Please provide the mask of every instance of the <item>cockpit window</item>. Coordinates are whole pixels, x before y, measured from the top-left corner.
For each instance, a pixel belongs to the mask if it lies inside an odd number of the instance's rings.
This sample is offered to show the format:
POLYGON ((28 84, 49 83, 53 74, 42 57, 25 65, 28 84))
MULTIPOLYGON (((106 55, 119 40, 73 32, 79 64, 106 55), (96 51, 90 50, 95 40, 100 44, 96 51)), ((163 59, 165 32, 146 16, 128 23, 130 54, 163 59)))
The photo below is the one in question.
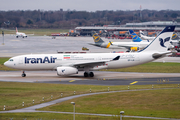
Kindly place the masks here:
POLYGON ((9 59, 9 61, 13 61, 13 59, 9 59))

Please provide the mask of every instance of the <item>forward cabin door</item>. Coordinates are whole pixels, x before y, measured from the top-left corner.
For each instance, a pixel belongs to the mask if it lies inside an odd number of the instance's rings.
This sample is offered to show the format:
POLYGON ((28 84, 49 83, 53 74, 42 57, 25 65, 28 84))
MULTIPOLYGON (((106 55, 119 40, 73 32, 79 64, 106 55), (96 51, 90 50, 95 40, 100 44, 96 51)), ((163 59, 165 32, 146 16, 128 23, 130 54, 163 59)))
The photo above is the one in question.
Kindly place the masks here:
POLYGON ((19 64, 23 64, 23 57, 20 57, 19 60, 19 64))

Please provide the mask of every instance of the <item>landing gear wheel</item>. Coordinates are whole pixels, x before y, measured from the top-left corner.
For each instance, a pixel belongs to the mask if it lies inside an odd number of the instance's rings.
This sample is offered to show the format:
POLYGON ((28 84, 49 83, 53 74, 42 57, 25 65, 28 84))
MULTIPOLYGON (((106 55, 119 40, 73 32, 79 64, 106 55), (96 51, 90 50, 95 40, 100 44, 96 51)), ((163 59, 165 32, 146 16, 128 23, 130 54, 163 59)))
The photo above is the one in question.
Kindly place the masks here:
POLYGON ((94 77, 94 73, 92 72, 90 72, 89 75, 90 77, 94 77))
POLYGON ((23 72, 22 77, 26 77, 26 74, 24 73, 23 72))
POLYGON ((84 72, 84 77, 88 77, 88 73, 86 72, 84 72))
POLYGON ((26 77, 25 71, 22 71, 22 77, 26 77))

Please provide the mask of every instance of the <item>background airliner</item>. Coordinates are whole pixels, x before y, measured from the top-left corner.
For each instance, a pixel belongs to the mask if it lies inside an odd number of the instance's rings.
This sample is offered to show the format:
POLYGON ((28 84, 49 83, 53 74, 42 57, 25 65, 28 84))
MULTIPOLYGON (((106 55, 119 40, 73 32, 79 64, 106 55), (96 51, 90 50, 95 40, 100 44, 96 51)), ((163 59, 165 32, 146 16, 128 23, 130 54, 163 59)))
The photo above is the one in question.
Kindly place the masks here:
POLYGON ((149 45, 150 42, 146 41, 142 41, 138 36, 133 30, 129 30, 130 35, 132 36, 132 40, 134 41, 130 42, 104 42, 97 33, 93 32, 93 37, 95 44, 90 43, 88 44, 93 45, 95 46, 104 48, 117 49, 122 49, 126 48, 129 52, 131 50, 136 51, 140 49, 142 49, 146 47, 148 45, 149 45))
POLYGON ((151 37, 145 36, 143 32, 140 30, 140 37, 145 40, 154 40, 155 38, 156 37, 151 37))
MULTIPOLYGON (((25 77, 26 75, 24 71, 27 70, 57 70, 57 74, 61 76, 65 75, 69 75, 76 74, 80 71, 85 71, 84 73, 84 77, 89 77, 87 76, 93 77, 94 75, 93 70, 106 69, 112 69, 129 67, 142 64, 145 63, 150 62, 159 58, 163 57, 167 54, 172 53, 169 51, 167 51, 170 40, 171 37, 175 28, 175 26, 167 26, 147 47, 140 51, 131 53, 97 53, 79 54, 81 53, 75 54, 48 54, 22 55, 10 58, 9 60, 4 63, 4 65, 11 68, 23 70, 22 77, 25 77)), ((99 40, 101 39, 97 39, 95 40, 99 40)))
POLYGON ((24 38, 25 36, 27 39, 27 35, 25 33, 19 32, 18 31, 17 26, 16 29, 16 38, 20 37, 24 38))

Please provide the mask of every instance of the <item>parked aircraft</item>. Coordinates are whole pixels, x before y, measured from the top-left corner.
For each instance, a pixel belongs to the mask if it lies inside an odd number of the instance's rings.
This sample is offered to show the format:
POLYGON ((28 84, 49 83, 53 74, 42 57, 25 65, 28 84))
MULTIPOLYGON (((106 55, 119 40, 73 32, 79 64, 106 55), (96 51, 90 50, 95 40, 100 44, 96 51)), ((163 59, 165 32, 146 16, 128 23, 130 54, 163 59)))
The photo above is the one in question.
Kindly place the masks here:
MULTIPOLYGON (((157 59, 163 57, 167 54, 172 53, 169 51, 167 51, 167 45, 169 45, 171 37, 175 28, 175 26, 167 26, 147 47, 140 51, 131 53, 91 53, 83 54, 79 53, 75 54, 67 54, 69 53, 61 54, 38 54, 22 55, 10 58, 9 60, 4 63, 4 65, 11 68, 23 70, 22 77, 26 77, 24 70, 57 70, 57 74, 61 76, 67 75, 77 74, 79 70, 80 71, 85 71, 84 73, 84 77, 89 77, 87 76, 93 77, 94 75, 93 70, 106 69, 112 69, 129 67, 146 63, 157 59)), ((101 39, 97 36, 95 40, 100 41, 101 39)))
POLYGON ((25 33, 19 32, 18 31, 17 26, 16 29, 16 38, 20 37, 24 38, 25 36, 27 39, 27 35, 25 33))
MULTIPOLYGON (((140 37, 145 40, 151 40, 155 39, 155 37, 151 37, 145 36, 143 32, 140 30, 140 37)), ((178 40, 180 39, 178 35, 175 33, 174 32, 171 38, 171 40, 178 40)), ((176 41, 176 42, 177 42, 178 41, 176 41)))
POLYGON ((142 39, 149 40, 154 40, 155 38, 156 37, 151 37, 145 36, 143 32, 140 30, 140 36, 142 39))
POLYGON ((90 43, 88 44, 93 45, 95 46, 104 48, 117 49, 122 49, 126 48, 129 51, 133 50, 134 51, 139 51, 137 50, 142 49, 146 47, 150 42, 146 41, 142 41, 133 30, 129 30, 130 33, 132 37, 132 40, 134 41, 130 42, 110 42, 112 41, 108 42, 104 42, 97 33, 93 32, 93 37, 95 44, 90 43))

